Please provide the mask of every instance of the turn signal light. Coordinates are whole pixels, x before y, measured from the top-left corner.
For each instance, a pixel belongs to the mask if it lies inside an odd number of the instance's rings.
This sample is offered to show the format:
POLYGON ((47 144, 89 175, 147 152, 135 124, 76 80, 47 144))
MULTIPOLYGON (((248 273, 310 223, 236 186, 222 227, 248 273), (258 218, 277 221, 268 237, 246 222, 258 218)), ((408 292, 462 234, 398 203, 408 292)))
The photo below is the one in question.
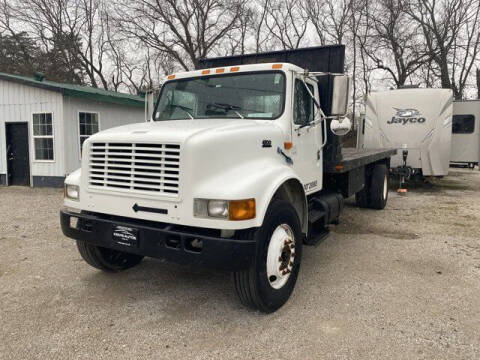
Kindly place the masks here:
POLYGON ((229 208, 229 220, 233 220, 235 221, 242 220, 246 220, 255 218, 256 214, 256 206, 255 199, 247 199, 245 200, 238 200, 230 201, 229 208))
POLYGON ((293 147, 293 143, 291 142, 284 142, 284 148, 287 150, 291 149, 293 147))

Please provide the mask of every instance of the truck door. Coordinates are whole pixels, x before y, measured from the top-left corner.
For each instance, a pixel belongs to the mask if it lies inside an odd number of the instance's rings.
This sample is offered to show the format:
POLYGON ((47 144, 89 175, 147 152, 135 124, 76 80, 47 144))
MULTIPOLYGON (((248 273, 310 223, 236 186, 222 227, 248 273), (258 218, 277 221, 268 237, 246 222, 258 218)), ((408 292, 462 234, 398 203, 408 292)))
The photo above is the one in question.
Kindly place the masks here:
MULTIPOLYGON (((322 124, 319 120, 320 116, 316 108, 313 100, 302 79, 296 78, 294 82, 294 87, 292 137, 293 146, 291 152, 293 162, 293 166, 301 179, 307 194, 320 190, 322 187, 322 153, 321 149, 322 139, 322 124)), ((306 83, 311 93, 318 99, 318 91, 315 83, 307 79, 306 83)))

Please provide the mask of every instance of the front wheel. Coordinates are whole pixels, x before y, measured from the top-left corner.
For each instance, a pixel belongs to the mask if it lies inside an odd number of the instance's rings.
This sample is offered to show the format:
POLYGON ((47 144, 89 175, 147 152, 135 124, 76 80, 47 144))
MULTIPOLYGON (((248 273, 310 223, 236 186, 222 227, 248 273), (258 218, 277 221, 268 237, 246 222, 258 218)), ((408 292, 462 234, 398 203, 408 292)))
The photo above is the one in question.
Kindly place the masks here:
POLYGON ((106 272, 118 272, 132 267, 140 263, 144 256, 142 256, 123 252, 111 249, 101 247, 87 243, 81 240, 77 240, 77 247, 82 258, 91 266, 106 272))
POLYGON ((248 231, 242 235, 256 239, 256 251, 254 260, 250 268, 233 274, 235 289, 242 303, 247 306, 268 313, 274 312, 287 302, 294 288, 301 263, 302 241, 301 226, 296 211, 290 203, 282 200, 273 200, 268 209, 262 227, 253 231, 248 231))

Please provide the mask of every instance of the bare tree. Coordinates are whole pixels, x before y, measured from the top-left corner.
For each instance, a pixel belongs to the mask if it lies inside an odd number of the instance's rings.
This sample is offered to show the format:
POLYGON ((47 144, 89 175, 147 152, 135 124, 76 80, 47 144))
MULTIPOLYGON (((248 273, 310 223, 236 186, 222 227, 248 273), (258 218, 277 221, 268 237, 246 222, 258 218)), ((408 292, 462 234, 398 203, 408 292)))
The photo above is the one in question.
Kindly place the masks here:
POLYGON ((275 47, 277 44, 284 49, 295 49, 301 46, 302 43, 305 39, 308 26, 308 14, 305 12, 300 0, 271 0, 265 3, 266 7, 266 16, 264 20, 265 27, 271 36, 273 41, 272 45, 275 47))
POLYGON ((476 78, 477 94, 477 98, 480 99, 480 68, 477 68, 476 71, 476 78))
POLYGON ((305 0, 303 6, 307 14, 309 20, 314 27, 321 45, 330 44, 342 44, 344 41, 344 37, 347 33, 352 14, 354 0, 342 0, 338 1, 332 0, 305 0))
POLYGON ((87 76, 90 84, 95 87, 102 87, 108 90, 108 82, 105 73, 105 55, 108 50, 104 24, 102 20, 102 0, 32 0, 28 2, 17 2, 13 16, 22 26, 27 28, 37 41, 43 45, 46 51, 53 49, 62 49, 56 53, 62 57, 64 63, 80 63, 81 69, 87 76))
POLYGON ((472 68, 480 49, 480 8, 478 0, 413 0, 408 9, 409 14, 421 27, 423 34, 423 38, 433 61, 431 71, 440 78, 442 87, 453 89, 455 98, 459 99, 463 97, 465 88, 470 77, 472 68))
POLYGON ((238 28, 240 14, 242 13, 245 0, 230 0, 226 1, 214 0, 139 0, 134 2, 127 0, 118 0, 115 5, 117 21, 120 29, 126 37, 158 52, 167 54, 172 58, 185 70, 198 67, 198 60, 208 55, 213 49, 221 44, 229 33, 238 28))
POLYGON ((364 41, 360 41, 362 48, 362 53, 366 54, 376 65, 377 68, 386 71, 391 77, 397 87, 404 85, 409 77, 428 62, 430 57, 428 52, 424 48, 421 29, 419 25, 413 21, 406 13, 405 2, 402 0, 380 0, 373 3, 366 3, 363 12, 366 12, 365 27, 369 29, 368 35, 364 37, 364 41))

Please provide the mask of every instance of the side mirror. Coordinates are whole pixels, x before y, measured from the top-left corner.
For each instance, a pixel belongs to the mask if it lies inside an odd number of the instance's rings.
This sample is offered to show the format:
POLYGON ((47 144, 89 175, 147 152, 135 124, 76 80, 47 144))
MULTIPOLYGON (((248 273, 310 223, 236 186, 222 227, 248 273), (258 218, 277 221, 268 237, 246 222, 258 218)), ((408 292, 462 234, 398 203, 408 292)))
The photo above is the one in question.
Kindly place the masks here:
POLYGON ((345 117, 344 118, 334 119, 331 122, 330 126, 332 133, 338 136, 343 136, 347 134, 351 129, 352 124, 349 118, 345 117))
POLYGON ((347 111, 350 92, 351 82, 351 77, 346 75, 335 75, 333 78, 332 101, 331 112, 331 116, 338 116, 342 117, 346 115, 347 111))

